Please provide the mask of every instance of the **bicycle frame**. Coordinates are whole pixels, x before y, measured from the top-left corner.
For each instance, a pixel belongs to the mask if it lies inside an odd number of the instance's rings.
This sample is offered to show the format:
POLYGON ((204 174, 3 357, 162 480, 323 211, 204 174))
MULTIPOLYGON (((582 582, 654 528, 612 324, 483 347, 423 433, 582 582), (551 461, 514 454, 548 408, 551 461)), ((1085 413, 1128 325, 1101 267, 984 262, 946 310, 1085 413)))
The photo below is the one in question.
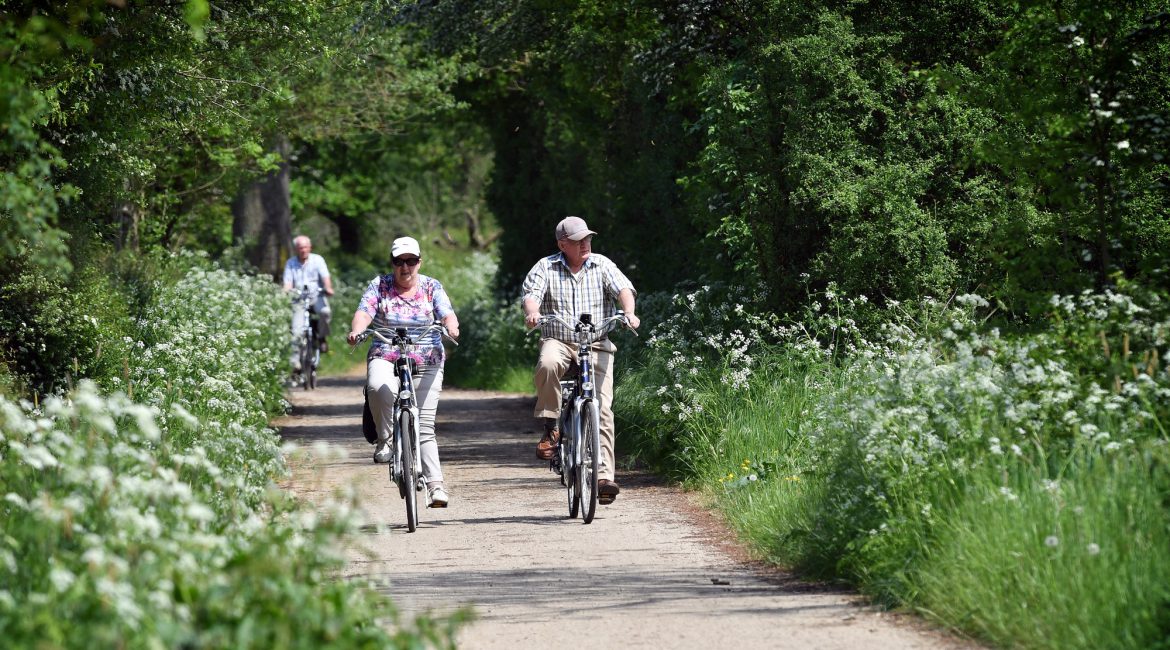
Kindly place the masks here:
MULTIPOLYGON (((392 480, 400 483, 404 474, 402 463, 402 451, 408 442, 413 450, 412 459, 416 477, 422 482, 422 472, 420 450, 420 442, 417 435, 412 436, 412 441, 403 441, 403 415, 408 416, 413 426, 409 428, 417 434, 419 423, 419 412, 415 398, 415 387, 413 381, 413 364, 405 353, 407 337, 405 328, 397 328, 394 340, 399 342, 398 347, 402 354, 395 363, 396 373, 399 378, 399 388, 395 398, 393 409, 394 424, 393 429, 393 454, 391 464, 392 480)), ((420 489, 416 484, 415 489, 420 489)))
POLYGON ((372 335, 383 342, 396 348, 400 354, 395 362, 395 373, 398 378, 398 390, 394 398, 392 413, 393 418, 391 443, 392 451, 389 467, 390 480, 399 487, 400 495, 407 503, 407 532, 415 532, 418 523, 416 493, 426 488, 421 461, 421 443, 419 435, 420 414, 415 394, 414 373, 414 363, 408 356, 409 349, 434 330, 446 335, 445 327, 437 324, 432 324, 425 327, 412 338, 405 327, 395 328, 390 336, 376 329, 368 329, 357 337, 358 342, 372 335), (404 440, 408 431, 413 432, 409 440, 404 440), (410 460, 408 466, 404 461, 408 456, 410 460), (412 453, 405 453, 408 448, 412 453))
POLYGON ((315 387, 315 372, 320 362, 320 354, 315 324, 315 318, 316 314, 314 310, 316 300, 314 293, 307 284, 295 300, 303 312, 303 323, 300 333, 295 342, 298 348, 297 353, 302 362, 301 375, 306 390, 315 387))
POLYGON ((570 460, 571 466, 575 466, 581 462, 581 428, 580 415, 586 402, 595 401, 595 388, 593 380, 591 343, 579 342, 577 352, 577 374, 568 382, 562 380, 561 424, 568 428, 561 428, 562 436, 569 435, 570 444, 569 449, 572 455, 570 460), (571 391, 567 395, 564 389, 567 382, 571 387, 571 391))
POLYGON ((542 317, 537 323, 557 322, 571 329, 577 337, 576 374, 571 380, 561 379, 561 403, 558 424, 561 436, 557 451, 550 463, 551 468, 561 476, 561 481, 567 490, 570 518, 575 518, 580 510, 584 523, 591 523, 597 504, 597 466, 600 461, 599 438, 601 434, 598 419, 600 408, 597 396, 592 363, 592 345, 619 322, 625 322, 625 314, 620 311, 594 325, 591 314, 580 314, 578 323, 572 324, 555 315, 542 317), (583 424, 586 418, 592 419, 593 436, 586 440, 583 424))

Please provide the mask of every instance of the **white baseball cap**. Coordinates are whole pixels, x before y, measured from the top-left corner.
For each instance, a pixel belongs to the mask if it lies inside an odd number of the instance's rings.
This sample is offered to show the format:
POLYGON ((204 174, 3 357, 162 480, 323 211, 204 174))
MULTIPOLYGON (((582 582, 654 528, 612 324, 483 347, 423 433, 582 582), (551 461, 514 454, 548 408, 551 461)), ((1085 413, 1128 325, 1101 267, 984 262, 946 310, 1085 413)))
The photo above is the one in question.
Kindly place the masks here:
POLYGON ((403 255, 413 254, 414 256, 422 258, 419 244, 417 240, 411 237, 401 237, 393 241, 392 246, 392 258, 397 258, 403 255))

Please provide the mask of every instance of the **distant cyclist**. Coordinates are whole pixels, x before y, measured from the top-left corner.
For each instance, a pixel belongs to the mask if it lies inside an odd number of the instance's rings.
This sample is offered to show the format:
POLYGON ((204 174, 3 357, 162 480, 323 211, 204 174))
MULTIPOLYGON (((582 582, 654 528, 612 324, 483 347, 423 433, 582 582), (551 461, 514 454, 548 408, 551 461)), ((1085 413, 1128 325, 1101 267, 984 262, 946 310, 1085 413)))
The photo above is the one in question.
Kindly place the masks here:
MULTIPOLYGON (((635 313, 635 290, 631 282, 608 257, 591 253, 591 240, 596 233, 588 228, 584 220, 571 215, 557 225, 555 233, 559 253, 543 258, 533 266, 524 280, 522 302, 527 328, 535 327, 541 315, 557 315, 569 322, 576 322, 581 313, 590 313, 597 323, 613 314, 620 307, 627 317, 629 326, 636 330, 640 323, 635 313)), ((560 379, 575 362, 577 350, 573 332, 554 322, 542 326, 539 357, 534 376, 537 398, 534 415, 543 420, 544 433, 537 446, 537 458, 550 461, 561 435, 556 426, 560 408, 560 379)), ((606 505, 613 502, 621 489, 614 480, 615 464, 614 446, 615 434, 613 410, 613 363, 616 347, 606 336, 591 346, 596 358, 594 372, 600 404, 601 450, 598 486, 599 503, 606 505)))
MULTIPOLYGON (((307 286, 315 299, 310 309, 318 315, 317 331, 321 352, 327 352, 328 348, 326 340, 330 330, 331 311, 326 297, 334 295, 330 274, 325 261, 321 255, 311 253, 312 246, 309 237, 302 235, 294 238, 293 243, 295 254, 286 264, 283 274, 283 287, 285 291, 298 295, 307 286)), ((294 339, 303 331, 305 318, 309 317, 299 301, 294 301, 291 328, 294 339)), ((290 351, 292 366, 298 373, 301 369, 299 353, 295 348, 290 351)))

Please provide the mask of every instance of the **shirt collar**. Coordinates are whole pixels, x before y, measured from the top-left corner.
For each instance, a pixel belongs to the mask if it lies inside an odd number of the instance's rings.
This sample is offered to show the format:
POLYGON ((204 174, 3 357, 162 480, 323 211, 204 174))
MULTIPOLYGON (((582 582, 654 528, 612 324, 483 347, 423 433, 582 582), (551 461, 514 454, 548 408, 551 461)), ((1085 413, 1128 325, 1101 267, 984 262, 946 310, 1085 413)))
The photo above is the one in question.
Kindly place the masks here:
MULTIPOLYGON (((558 262, 567 269, 571 269, 563 252, 558 252, 555 256, 553 261, 558 262)), ((581 268, 591 267, 597 263, 592 253, 585 261, 581 268)))

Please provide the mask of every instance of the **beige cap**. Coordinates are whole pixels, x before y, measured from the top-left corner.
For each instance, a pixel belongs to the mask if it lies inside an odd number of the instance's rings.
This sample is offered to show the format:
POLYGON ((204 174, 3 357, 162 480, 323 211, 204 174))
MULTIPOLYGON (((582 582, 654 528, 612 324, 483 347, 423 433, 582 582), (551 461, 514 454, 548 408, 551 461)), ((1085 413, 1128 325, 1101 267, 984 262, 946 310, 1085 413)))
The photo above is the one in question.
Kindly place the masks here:
POLYGON ((569 216, 562 220, 556 227, 556 240, 567 239, 578 241, 588 236, 598 234, 589 229, 585 221, 579 217, 573 216, 569 216))
POLYGON ((417 257, 421 257, 420 247, 418 241, 411 237, 403 237, 394 240, 392 244, 392 258, 397 258, 402 255, 412 254, 417 257))

